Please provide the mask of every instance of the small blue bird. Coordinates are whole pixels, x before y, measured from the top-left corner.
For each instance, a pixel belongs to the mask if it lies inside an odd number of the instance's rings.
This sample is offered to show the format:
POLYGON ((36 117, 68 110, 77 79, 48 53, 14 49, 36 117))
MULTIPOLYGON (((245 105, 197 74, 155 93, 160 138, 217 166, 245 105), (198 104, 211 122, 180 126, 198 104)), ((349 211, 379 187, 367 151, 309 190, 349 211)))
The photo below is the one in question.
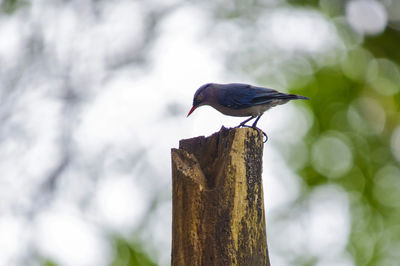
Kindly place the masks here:
MULTIPOLYGON (((267 88, 238 83, 225 84, 207 83, 199 88, 194 95, 193 105, 187 116, 189 116, 197 107, 204 105, 209 105, 225 115, 241 117, 245 117, 249 116, 249 118, 240 123, 237 127, 250 127, 244 124, 255 118, 256 118, 251 127, 256 128, 257 123, 258 121, 265 111, 272 107, 286 103, 290 100, 299 99, 304 99, 309 100, 309 98, 293 94, 289 94, 281 93, 275 90, 267 88)), ((267 140, 268 139, 267 135, 263 132, 267 140)))

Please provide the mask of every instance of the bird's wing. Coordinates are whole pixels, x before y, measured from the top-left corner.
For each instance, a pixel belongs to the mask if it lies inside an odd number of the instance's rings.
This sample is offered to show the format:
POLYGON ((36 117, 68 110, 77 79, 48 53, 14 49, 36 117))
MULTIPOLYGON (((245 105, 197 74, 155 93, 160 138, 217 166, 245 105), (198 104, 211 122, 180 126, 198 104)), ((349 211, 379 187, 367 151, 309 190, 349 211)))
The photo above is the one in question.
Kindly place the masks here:
POLYGON ((221 86, 219 97, 219 102, 224 106, 235 109, 238 109, 250 107, 253 105, 251 101, 255 98, 255 91, 250 89, 251 85, 244 84, 240 84, 232 83, 233 84, 228 84, 221 86))
POLYGON ((275 100, 290 100, 302 98, 306 98, 304 97, 293 94, 288 94, 279 92, 275 90, 261 87, 257 87, 253 86, 252 88, 256 91, 255 94, 256 94, 254 98, 252 99, 252 103, 256 105, 265 104, 267 104, 275 100))
POLYGON ((291 99, 295 99, 294 95, 287 94, 281 93, 275 90, 262 87, 258 87, 245 84, 232 83, 234 84, 226 84, 221 90, 220 99, 220 103, 225 106, 231 108, 236 109, 247 108, 256 105, 262 105, 271 103, 274 100, 280 99, 284 100, 291 99))

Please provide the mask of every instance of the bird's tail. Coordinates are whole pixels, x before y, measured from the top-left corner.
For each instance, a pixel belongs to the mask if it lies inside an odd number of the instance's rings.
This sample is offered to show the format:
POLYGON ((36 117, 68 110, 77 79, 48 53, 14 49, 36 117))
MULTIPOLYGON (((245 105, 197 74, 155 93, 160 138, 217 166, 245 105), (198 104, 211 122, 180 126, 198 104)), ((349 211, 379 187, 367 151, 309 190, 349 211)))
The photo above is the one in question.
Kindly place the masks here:
POLYGON ((293 94, 287 94, 285 95, 286 97, 284 98, 292 100, 297 99, 311 100, 309 98, 304 96, 293 94))

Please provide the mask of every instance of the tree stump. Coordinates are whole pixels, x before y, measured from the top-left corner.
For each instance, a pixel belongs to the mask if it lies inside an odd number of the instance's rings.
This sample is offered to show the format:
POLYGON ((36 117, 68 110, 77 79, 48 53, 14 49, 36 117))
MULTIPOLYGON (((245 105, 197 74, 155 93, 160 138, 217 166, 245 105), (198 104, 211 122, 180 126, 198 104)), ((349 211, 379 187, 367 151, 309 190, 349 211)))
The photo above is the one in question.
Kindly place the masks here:
POLYGON ((239 128, 227 129, 222 127, 220 131, 206 138, 203 136, 179 141, 179 149, 172 149, 172 180, 173 194, 172 199, 173 209, 172 232, 172 266, 201 265, 270 265, 267 248, 262 179, 263 134, 259 131, 251 128, 239 128))

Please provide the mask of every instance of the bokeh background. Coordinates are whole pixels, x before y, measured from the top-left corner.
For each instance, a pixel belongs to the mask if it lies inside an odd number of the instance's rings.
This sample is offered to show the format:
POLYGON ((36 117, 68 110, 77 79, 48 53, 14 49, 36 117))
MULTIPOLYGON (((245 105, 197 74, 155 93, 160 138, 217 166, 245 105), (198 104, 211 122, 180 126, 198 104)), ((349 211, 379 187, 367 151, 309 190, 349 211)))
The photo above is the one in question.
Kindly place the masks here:
POLYGON ((263 173, 269 250, 272 265, 369 266, 397 266, 400 261, 400 2, 395 0, 286 0, 243 1, 125 0, 1 0, 0 11, 0 265, 113 265, 169 265, 171 241, 171 181, 170 148, 177 147, 179 139, 212 134, 222 126, 236 126, 243 119, 223 116, 209 107, 202 107, 186 119, 195 89, 207 82, 244 82, 308 96, 311 101, 296 101, 270 110, 257 124, 270 136, 265 148, 263 173))

